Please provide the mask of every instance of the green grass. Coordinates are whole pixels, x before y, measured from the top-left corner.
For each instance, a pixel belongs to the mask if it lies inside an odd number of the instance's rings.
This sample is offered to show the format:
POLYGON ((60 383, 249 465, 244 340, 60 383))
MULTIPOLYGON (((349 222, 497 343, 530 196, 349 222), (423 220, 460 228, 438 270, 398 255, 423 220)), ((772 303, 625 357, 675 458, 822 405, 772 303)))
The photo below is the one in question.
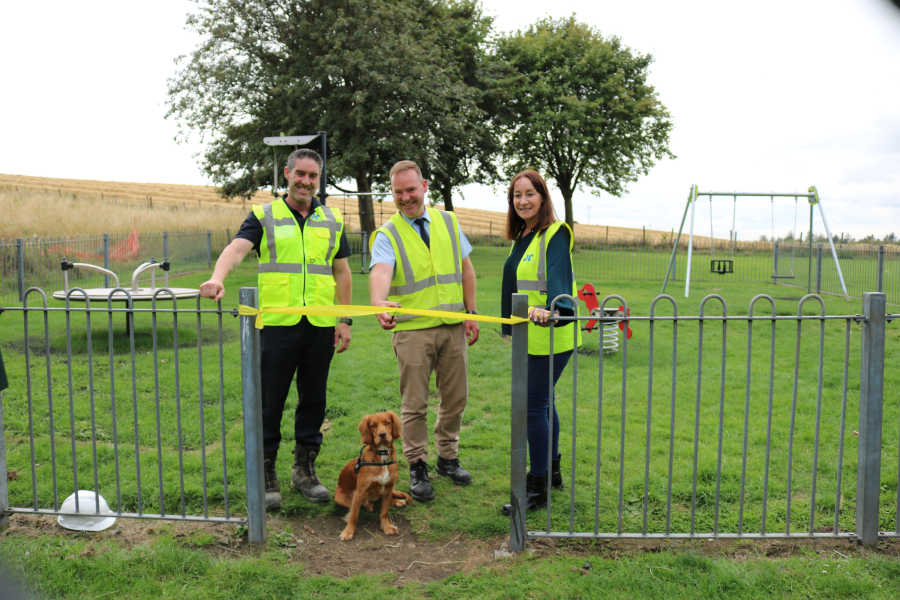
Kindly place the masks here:
MULTIPOLYGON (((202 462, 205 458, 211 512, 222 513, 224 486, 220 432, 225 428, 230 510, 241 512, 244 497, 238 320, 225 315, 221 405, 216 315, 204 315, 200 328, 203 369, 198 371, 197 317, 180 316, 176 330, 171 316, 159 315, 155 352, 149 315, 137 315, 135 360, 133 364, 122 315, 115 316, 112 361, 106 316, 92 318, 90 345, 83 315, 72 315, 71 406, 64 315, 50 314, 51 383, 48 388, 42 317, 33 313, 29 319, 33 350, 31 372, 39 507, 53 506, 48 389, 52 395, 60 501, 73 491, 69 411, 74 411, 79 487, 94 486, 89 373, 92 369, 99 490, 108 500, 116 498, 115 459, 118 452, 122 511, 138 510, 136 460, 139 456, 144 512, 160 510, 157 429, 160 435, 165 511, 181 512, 179 460, 184 464, 186 513, 202 511, 202 462), (115 376, 116 420, 112 419, 110 368, 115 376), (131 369, 136 373, 136 399, 132 396, 131 369), (205 445, 201 444, 200 414, 204 417, 205 445), (132 424, 137 413, 138 449, 132 424)), ((624 531, 642 530, 645 475, 648 485, 648 531, 665 531, 672 391, 673 326, 664 322, 655 325, 651 366, 649 324, 633 321, 625 386, 625 450, 620 472, 624 352, 603 358, 603 403, 598 403, 601 358, 597 333, 588 334, 578 360, 577 403, 573 409, 573 365, 568 367, 557 389, 564 457, 576 446, 575 531, 593 531, 596 507, 599 531, 615 531, 618 525, 619 479, 623 475, 622 516, 624 531), (652 398, 649 475, 645 473, 648 397, 652 398), (598 414, 602 406, 599 479, 596 473, 598 414), (647 378, 653 372, 652 396, 647 378)), ((671 530, 689 532, 694 502, 696 531, 711 531, 716 518, 716 491, 719 487, 719 530, 736 532, 739 513, 747 355, 747 324, 728 323, 724 390, 722 478, 717 480, 722 324, 705 324, 700 364, 697 322, 684 322, 678 325, 671 530), (696 496, 693 484, 698 365, 702 365, 696 496)), ((437 538, 460 532, 480 537, 504 534, 510 526, 498 509, 509 498, 510 343, 499 335, 499 326, 487 324, 469 356, 470 396, 461 434, 460 458, 477 482, 461 489, 436 476, 437 500, 402 509, 420 534, 437 538)), ((332 491, 341 467, 360 450, 356 426, 364 414, 386 409, 399 410, 398 373, 389 338, 372 317, 355 320, 351 348, 334 359, 329 384, 329 429, 317 470, 332 491)), ((858 422, 859 326, 851 325, 848 397, 841 501, 836 492, 845 323, 831 320, 824 326, 823 386, 814 529, 833 525, 836 505, 841 505, 840 528, 853 530, 857 447, 852 432, 858 422)), ((31 456, 21 312, 0 314, 0 341, 12 387, 3 394, 8 466, 19 474, 10 484, 11 506, 32 506, 31 456)), ((802 328, 793 450, 792 532, 809 527, 815 430, 819 323, 807 322, 802 328)), ((767 531, 783 531, 786 524, 788 449, 794 379, 796 322, 777 325, 767 531)), ((744 531, 760 531, 765 463, 770 325, 754 324, 744 522, 744 531)), ((895 530, 899 373, 886 369, 881 528, 895 530)), ((795 295, 795 291, 763 284, 696 284, 689 300, 677 293, 678 315, 697 315, 704 294, 717 293, 727 298, 729 315, 745 314, 754 294, 795 295)), ((601 294, 618 293, 628 299, 633 315, 648 315, 659 282, 592 280, 601 294)), ((335 504, 311 505, 292 491, 285 491, 285 515, 344 514, 335 504)), ((553 530, 568 530, 572 465, 565 459, 566 492, 554 493, 553 530)), ((479 277, 479 312, 499 315, 500 278, 479 277)), ((286 407, 278 468, 283 480, 289 474, 294 394, 286 407)), ((256 285, 253 269, 243 268, 230 279, 224 307, 236 307, 238 287, 256 285)), ((861 313, 860 302, 825 297, 827 314, 861 313)), ((896 364, 900 350, 897 325, 890 325, 887 336, 887 365, 896 364)), ((354 303, 368 304, 366 277, 354 274, 354 303)), ((195 287, 207 277, 204 272, 175 279, 178 287, 195 287)), ((796 314, 797 302, 777 300, 777 314, 796 314)), ((545 528, 545 513, 530 515, 529 529, 545 528)), ((716 300, 707 301, 705 314, 722 314, 716 300)), ((673 314, 669 303, 660 301, 656 314, 673 314)), ((771 311, 760 301, 756 314, 771 311)), ((408 486, 404 469, 400 489, 408 486)))
POLYGON ((531 557, 526 555, 426 584, 398 581, 392 573, 341 579, 310 574, 300 562, 285 562, 280 549, 271 547, 256 558, 218 558, 165 535, 149 544, 128 548, 116 543, 91 541, 84 538, 57 538, 48 536, 30 540, 6 538, 0 546, 0 563, 5 563, 42 598, 96 598, 105 596, 131 600, 148 598, 190 600, 289 598, 405 599, 436 598, 522 599, 527 598, 714 598, 741 599, 764 598, 896 598, 900 590, 900 562, 875 556, 841 559, 835 555, 823 559, 810 551, 799 557, 781 560, 709 558, 689 551, 636 554, 621 560, 591 552, 580 556, 531 557), (591 569, 582 569, 587 561, 591 569))

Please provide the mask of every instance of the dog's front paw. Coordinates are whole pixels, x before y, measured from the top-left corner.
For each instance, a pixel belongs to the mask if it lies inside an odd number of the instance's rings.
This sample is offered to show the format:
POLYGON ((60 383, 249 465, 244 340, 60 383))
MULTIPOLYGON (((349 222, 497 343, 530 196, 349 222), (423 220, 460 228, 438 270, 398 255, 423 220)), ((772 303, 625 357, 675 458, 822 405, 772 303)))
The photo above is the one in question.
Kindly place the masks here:
POLYGON ((406 500, 400 499, 396 499, 392 501, 393 506, 398 507, 405 507, 407 504, 406 500))
POLYGON ((397 527, 390 523, 382 524, 382 531, 387 535, 397 535, 399 531, 397 527))
POLYGON ((356 530, 349 527, 347 527, 340 535, 340 539, 343 541, 348 541, 352 539, 356 530))

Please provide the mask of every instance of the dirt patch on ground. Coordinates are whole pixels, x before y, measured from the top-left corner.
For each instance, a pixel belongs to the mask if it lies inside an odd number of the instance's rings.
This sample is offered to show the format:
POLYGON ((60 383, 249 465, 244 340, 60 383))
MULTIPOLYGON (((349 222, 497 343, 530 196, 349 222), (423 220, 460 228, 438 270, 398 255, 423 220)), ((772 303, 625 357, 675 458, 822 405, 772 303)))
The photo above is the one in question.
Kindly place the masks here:
MULTIPOLYGON (((255 557, 274 552, 285 562, 303 563, 310 575, 327 574, 338 578, 389 573, 396 575, 392 585, 401 586, 408 582, 424 583, 443 579, 460 572, 469 572, 485 566, 504 567, 508 536, 485 539, 470 538, 463 534, 439 541, 425 541, 415 533, 414 525, 400 515, 394 520, 400 535, 388 537, 380 531, 377 513, 362 512, 354 540, 343 542, 338 538, 346 523, 340 518, 332 516, 286 518, 270 516, 268 522, 268 544, 264 546, 249 544, 243 531, 231 524, 120 519, 110 528, 102 532, 76 532, 59 527, 55 518, 21 514, 11 516, 9 529, 0 536, 38 537, 48 535, 96 542, 86 552, 99 553, 111 543, 126 547, 147 544, 161 536, 167 536, 188 547, 197 548, 223 559, 255 557)), ((543 538, 529 541, 525 550, 530 554, 549 558, 559 556, 589 558, 593 560, 621 560, 647 553, 670 552, 688 552, 732 560, 779 559, 804 556, 838 560, 875 554, 900 558, 900 539, 881 540, 876 549, 864 549, 851 540, 821 538, 814 540, 718 540, 713 538, 665 540, 618 539, 602 540, 566 540, 543 538)))
POLYGON ((442 541, 427 541, 419 538, 410 522, 401 516, 395 518, 394 523, 399 529, 398 536, 387 536, 380 529, 377 513, 362 511, 354 539, 343 543, 338 537, 346 525, 342 518, 332 516, 284 518, 270 516, 268 520, 268 543, 264 546, 249 544, 244 531, 231 524, 120 519, 110 528, 101 532, 81 532, 63 529, 53 517, 19 514, 11 515, 9 529, 0 536, 37 537, 47 535, 98 542, 90 552, 101 552, 105 541, 128 547, 150 543, 160 536, 168 536, 187 547, 197 548, 224 559, 243 557, 257 557, 267 552, 276 552, 284 562, 304 563, 310 575, 326 574, 339 578, 346 578, 364 574, 373 575, 392 572, 396 577, 392 585, 402 585, 406 582, 427 582, 444 579, 461 571, 471 571, 494 561, 494 550, 500 548, 506 538, 484 540, 469 538, 463 534, 442 541))

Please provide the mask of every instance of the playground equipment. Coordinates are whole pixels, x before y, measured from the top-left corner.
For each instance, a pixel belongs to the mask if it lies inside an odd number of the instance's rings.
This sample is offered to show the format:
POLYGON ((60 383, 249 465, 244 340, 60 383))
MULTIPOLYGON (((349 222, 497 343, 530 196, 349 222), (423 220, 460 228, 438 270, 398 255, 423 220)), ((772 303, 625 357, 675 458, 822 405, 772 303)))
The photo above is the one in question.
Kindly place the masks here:
MULTIPOLYGON (((665 293, 669 277, 672 273, 678 246, 689 210, 691 214, 689 233, 687 267, 685 279, 685 297, 689 297, 693 249, 695 207, 699 197, 708 196, 710 203, 710 232, 713 239, 710 272, 720 274, 734 273, 734 260, 736 209, 738 197, 769 197, 772 204, 772 230, 774 239, 774 198, 779 197, 793 197, 795 201, 795 214, 794 233, 797 225, 798 197, 807 197, 810 207, 810 222, 808 235, 809 253, 809 262, 807 291, 811 291, 812 275, 812 251, 814 207, 818 205, 845 300, 849 297, 834 244, 816 187, 811 185, 806 193, 724 192, 700 191, 695 183, 691 187, 678 235, 674 242, 672 252, 663 284, 661 293, 665 293), (716 257, 712 220, 712 200, 714 196, 729 196, 733 198, 733 224, 731 236, 731 257, 724 260, 716 257)), ((791 274, 786 275, 778 273, 778 251, 776 245, 772 278, 775 284, 780 279, 794 279, 794 247, 791 248, 791 274)))
MULTIPOLYGON (((108 269, 87 263, 74 263, 69 261, 64 257, 61 262, 61 268, 63 272, 64 289, 53 293, 52 298, 59 300, 80 301, 123 301, 142 302, 157 300, 184 299, 196 298, 200 293, 199 289, 185 288, 169 288, 168 283, 168 273, 171 265, 166 257, 161 263, 152 258, 138 266, 132 275, 130 288, 120 288, 118 275, 108 269), (102 273, 111 277, 114 283, 113 287, 79 289, 69 292, 68 271, 78 268, 91 270, 102 273), (149 270, 151 279, 149 288, 140 288, 139 283, 140 276, 149 270), (161 269, 164 274, 164 285, 158 289, 156 285, 156 269, 161 269), (170 293, 165 292, 157 295, 157 290, 166 288, 170 293)), ((131 318, 126 318, 126 333, 130 332, 131 318)))
POLYGON ((587 283, 577 292, 578 298, 583 301, 590 312, 590 316, 598 318, 589 321, 581 330, 590 332, 596 327, 602 328, 602 343, 603 351, 607 353, 613 353, 618 351, 620 332, 625 332, 627 340, 632 338, 632 331, 628 324, 627 318, 630 314, 630 309, 626 310, 624 306, 620 306, 616 309, 604 307, 601 311, 594 285, 587 283))

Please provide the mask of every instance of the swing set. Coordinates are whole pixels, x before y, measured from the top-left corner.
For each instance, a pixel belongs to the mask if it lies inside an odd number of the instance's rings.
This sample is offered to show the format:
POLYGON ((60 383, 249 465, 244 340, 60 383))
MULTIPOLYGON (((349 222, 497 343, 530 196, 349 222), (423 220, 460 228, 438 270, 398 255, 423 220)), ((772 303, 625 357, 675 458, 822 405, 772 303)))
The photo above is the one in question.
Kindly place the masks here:
MULTIPOLYGON (((695 210, 698 199, 703 196, 708 197, 710 204, 710 230, 711 244, 710 273, 722 275, 734 273, 734 253, 736 237, 735 229, 737 201, 738 197, 769 197, 772 206, 771 215, 772 238, 774 242, 774 203, 776 197, 793 197, 795 201, 795 219, 793 232, 797 232, 798 201, 799 197, 806 197, 810 206, 810 220, 808 236, 809 252, 809 262, 807 292, 811 288, 812 264, 812 250, 814 207, 818 206, 845 299, 849 299, 847 290, 823 208, 815 186, 811 186, 806 193, 722 192, 708 191, 699 191, 696 183, 691 188, 677 238, 675 239, 672 252, 663 284, 661 293, 665 293, 669 278, 673 271, 679 242, 690 209, 689 237, 686 275, 685 280, 685 297, 689 297, 693 249, 695 210), (726 258, 717 258, 713 225, 713 209, 712 202, 714 197, 733 197, 733 217, 730 244, 730 256, 726 258)), ((794 279, 794 253, 796 245, 792 245, 790 275, 778 274, 778 247, 776 243, 774 251, 773 283, 777 283, 779 279, 794 279)))

